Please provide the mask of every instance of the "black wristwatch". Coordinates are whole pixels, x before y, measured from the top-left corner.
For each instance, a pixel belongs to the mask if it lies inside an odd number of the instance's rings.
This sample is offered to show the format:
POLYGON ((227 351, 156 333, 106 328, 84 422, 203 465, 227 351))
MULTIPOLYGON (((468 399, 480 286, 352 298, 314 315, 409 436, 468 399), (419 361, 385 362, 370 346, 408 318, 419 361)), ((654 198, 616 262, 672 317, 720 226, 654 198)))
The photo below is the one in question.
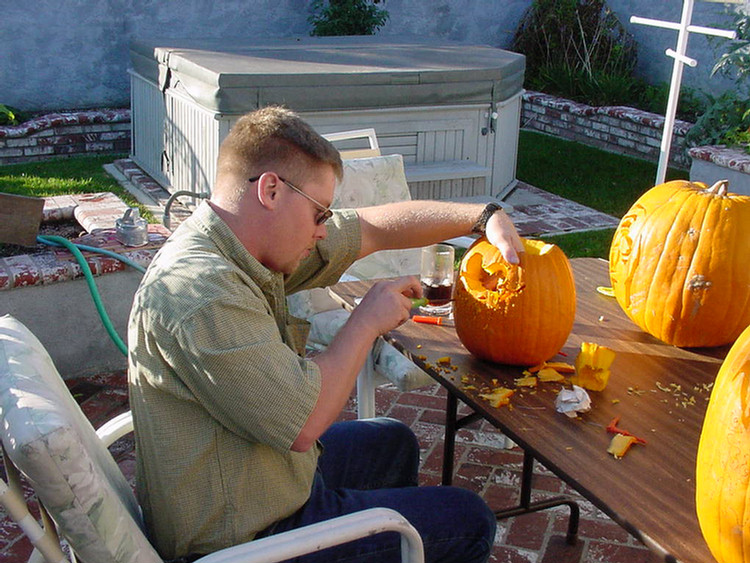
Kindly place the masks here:
POLYGON ((476 222, 471 229, 472 233, 484 234, 486 229, 486 225, 491 216, 498 210, 502 210, 502 206, 500 204, 493 202, 489 202, 485 207, 480 216, 476 222))

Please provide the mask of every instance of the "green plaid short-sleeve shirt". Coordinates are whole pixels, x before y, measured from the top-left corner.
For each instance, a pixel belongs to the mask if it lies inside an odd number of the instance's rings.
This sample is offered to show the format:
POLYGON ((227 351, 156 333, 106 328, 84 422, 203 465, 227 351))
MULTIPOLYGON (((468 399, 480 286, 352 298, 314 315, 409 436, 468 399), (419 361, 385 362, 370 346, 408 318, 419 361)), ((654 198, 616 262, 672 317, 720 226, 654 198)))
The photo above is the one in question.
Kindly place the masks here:
POLYGON ((136 474, 138 496, 153 543, 165 559, 193 553, 208 553, 252 539, 258 531, 296 511, 308 498, 319 452, 317 447, 303 453, 290 452, 290 447, 317 401, 321 377, 316 364, 304 358, 305 322, 287 315, 285 296, 288 286, 298 289, 334 284, 359 253, 361 234, 354 210, 337 211, 327 225, 329 235, 289 279, 260 265, 206 202, 173 234, 151 264, 135 296, 128 328, 130 401, 136 430, 137 467, 136 474))

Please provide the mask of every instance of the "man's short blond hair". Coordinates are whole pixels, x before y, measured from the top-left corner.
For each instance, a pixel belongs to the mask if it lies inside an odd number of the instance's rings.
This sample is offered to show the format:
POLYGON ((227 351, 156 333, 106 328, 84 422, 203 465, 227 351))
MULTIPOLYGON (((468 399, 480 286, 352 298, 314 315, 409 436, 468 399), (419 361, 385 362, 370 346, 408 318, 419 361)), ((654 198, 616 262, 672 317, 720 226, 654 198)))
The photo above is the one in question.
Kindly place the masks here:
POLYGON ((281 174, 287 174, 297 168, 304 174, 311 166, 328 165, 332 167, 337 178, 341 179, 343 171, 340 155, 336 148, 319 134, 293 111, 279 106, 268 106, 242 116, 232 128, 220 147, 217 165, 217 186, 221 189, 222 179, 234 178, 239 179, 257 176, 267 171, 275 171, 281 174))

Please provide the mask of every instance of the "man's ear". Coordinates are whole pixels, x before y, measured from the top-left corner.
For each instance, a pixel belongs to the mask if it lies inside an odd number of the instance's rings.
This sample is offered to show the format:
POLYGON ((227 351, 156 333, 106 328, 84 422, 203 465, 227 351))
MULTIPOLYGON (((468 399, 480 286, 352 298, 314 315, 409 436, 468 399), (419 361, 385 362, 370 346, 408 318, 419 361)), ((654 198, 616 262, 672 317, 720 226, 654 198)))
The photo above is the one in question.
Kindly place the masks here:
POLYGON ((273 174, 262 174, 257 183, 257 196, 262 206, 268 209, 274 209, 278 200, 278 182, 273 174))

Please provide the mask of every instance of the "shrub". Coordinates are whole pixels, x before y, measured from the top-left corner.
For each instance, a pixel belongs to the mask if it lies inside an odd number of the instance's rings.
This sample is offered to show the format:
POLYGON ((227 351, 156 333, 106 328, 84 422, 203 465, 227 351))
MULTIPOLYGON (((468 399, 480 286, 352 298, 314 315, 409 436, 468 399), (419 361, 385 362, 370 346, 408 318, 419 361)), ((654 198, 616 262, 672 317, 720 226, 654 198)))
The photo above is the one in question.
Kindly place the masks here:
MULTIPOLYGON (((535 90, 595 106, 624 105, 663 115, 666 110, 669 86, 665 84, 651 85, 633 74, 637 59, 637 46, 635 40, 626 31, 604 0, 534 0, 522 19, 515 33, 511 48, 526 55, 526 87, 535 90)), ((677 111, 679 119, 693 122, 705 110, 705 102, 689 89, 683 89, 677 111)))
POLYGON ((385 24, 389 16, 386 9, 375 6, 382 0, 313 0, 311 6, 313 13, 307 20, 313 25, 312 36, 372 35, 385 24))
POLYGON ((0 104, 0 126, 7 125, 17 125, 21 123, 28 118, 21 112, 13 107, 2 104, 0 104))
POLYGON ((535 0, 522 18, 513 38, 512 48, 527 57, 527 76, 533 81, 541 74, 548 73, 556 69, 566 68, 576 75, 581 74, 592 78, 598 74, 631 76, 637 60, 637 47, 634 39, 625 30, 604 0, 535 0))

